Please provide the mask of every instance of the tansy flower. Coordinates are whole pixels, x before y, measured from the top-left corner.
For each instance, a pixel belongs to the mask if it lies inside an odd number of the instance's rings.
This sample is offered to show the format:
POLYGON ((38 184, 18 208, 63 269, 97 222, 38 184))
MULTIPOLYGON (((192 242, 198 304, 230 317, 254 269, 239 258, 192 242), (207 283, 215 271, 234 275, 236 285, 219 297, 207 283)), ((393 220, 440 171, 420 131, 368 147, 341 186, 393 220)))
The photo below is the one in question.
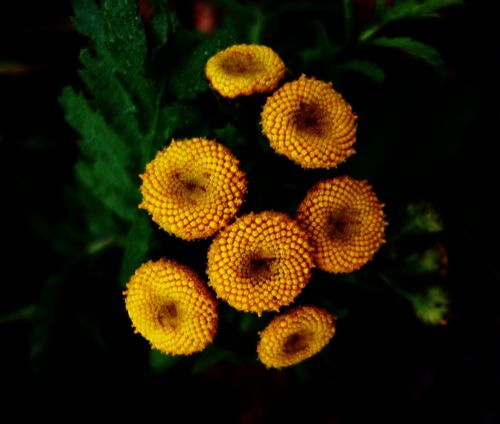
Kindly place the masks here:
POLYGON ((272 147, 277 153, 285 156, 305 168, 332 168, 345 160, 356 151, 352 147, 355 141, 356 127, 356 117, 353 113, 349 104, 333 89, 331 84, 302 75, 299 79, 285 84, 268 98, 261 114, 262 130, 269 140, 272 147))
POLYGON ((260 360, 267 367, 280 368, 296 364, 318 353, 328 343, 335 333, 336 329, 336 322, 334 317, 324 309, 312 306, 301 306, 273 319, 261 333, 257 351, 260 360))
POLYGON ((142 265, 131 278, 127 286, 125 302, 127 311, 136 330, 150 342, 153 347, 167 354, 182 354, 187 355, 203 350, 212 340, 216 333, 218 318, 215 301, 208 289, 194 272, 187 267, 170 260, 163 259, 155 262, 150 261, 142 265))
POLYGON ((166 231, 176 236, 187 240, 207 237, 212 235, 227 224, 237 213, 246 192, 246 179, 237 159, 233 156, 230 150, 218 142, 199 138, 195 138, 188 140, 172 141, 170 145, 158 153, 153 161, 147 164, 145 172, 141 177, 143 181, 140 189, 144 200, 139 207, 147 210, 157 224, 166 231))
POLYGON ((243 44, 232 46, 219 52, 210 58, 207 62, 205 70, 206 77, 212 87, 222 96, 228 98, 234 98, 240 96, 246 96, 258 93, 265 93, 273 91, 285 74, 286 69, 284 64, 280 57, 269 47, 260 45, 250 45, 243 44))
POLYGON ((278 310, 282 306, 290 304, 308 282, 313 264, 310 247, 305 231, 293 220, 285 214, 267 211, 256 214, 251 213, 241 217, 220 232, 212 242, 208 255, 208 269, 209 283, 214 289, 218 297, 226 301, 235 308, 242 311, 255 312, 259 315, 264 311, 278 310))
POLYGON ((308 193, 298 208, 297 220, 308 232, 315 250, 315 262, 323 270, 335 273, 346 273, 358 269, 371 259, 384 241, 384 229, 386 225, 384 218, 383 207, 367 182, 356 180, 348 176, 344 176, 318 182, 308 193))

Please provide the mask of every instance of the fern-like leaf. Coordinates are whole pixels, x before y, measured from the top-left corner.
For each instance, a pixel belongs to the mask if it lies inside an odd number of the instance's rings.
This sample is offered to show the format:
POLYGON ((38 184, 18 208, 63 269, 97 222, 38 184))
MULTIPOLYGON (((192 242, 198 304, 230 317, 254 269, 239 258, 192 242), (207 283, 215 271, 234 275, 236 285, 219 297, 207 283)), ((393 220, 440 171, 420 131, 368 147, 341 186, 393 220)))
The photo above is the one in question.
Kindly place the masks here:
POLYGON ((382 12, 379 15, 379 19, 375 22, 371 24, 360 34, 359 39, 361 41, 365 41, 372 37, 378 30, 387 24, 393 22, 406 19, 419 19, 439 16, 438 12, 443 9, 452 6, 464 5, 462 0, 427 0, 422 2, 414 0, 398 1, 394 6, 383 8, 382 12))
POLYGON ((416 58, 425 62, 430 65, 441 74, 444 74, 444 62, 441 55, 433 46, 420 42, 408 37, 396 37, 392 38, 386 37, 380 37, 370 42, 369 45, 397 49, 402 51, 416 58))

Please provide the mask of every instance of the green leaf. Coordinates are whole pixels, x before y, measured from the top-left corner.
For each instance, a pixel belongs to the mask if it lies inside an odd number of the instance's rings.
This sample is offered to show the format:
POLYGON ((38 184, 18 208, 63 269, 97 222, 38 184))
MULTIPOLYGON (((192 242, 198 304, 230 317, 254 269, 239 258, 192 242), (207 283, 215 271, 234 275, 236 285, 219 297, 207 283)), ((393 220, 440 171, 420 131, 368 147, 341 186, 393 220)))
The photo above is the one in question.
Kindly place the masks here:
POLYGON ((132 221, 134 214, 134 206, 137 202, 135 196, 131 196, 135 189, 125 173, 119 172, 117 176, 113 174, 113 168, 108 166, 106 162, 102 161, 98 161, 92 164, 83 161, 79 161, 75 168, 78 181, 82 184, 107 206, 111 210, 118 216, 127 221, 132 221))
POLYGON ((422 275, 436 273, 444 269, 445 253, 443 250, 436 246, 428 249, 423 252, 416 252, 406 257, 404 261, 405 271, 414 275, 422 275))
POLYGON ((79 73, 92 96, 96 105, 98 105, 106 120, 115 131, 126 136, 128 143, 143 143, 145 137, 140 131, 138 124, 138 115, 139 111, 130 94, 125 88, 123 84, 116 76, 109 65, 108 61, 96 58, 87 50, 83 50, 80 56, 80 59, 84 67, 79 73))
POLYGON ((192 52, 189 56, 172 71, 171 80, 171 88, 175 96, 179 99, 194 99, 201 93, 208 91, 209 87, 204 71, 207 60, 217 52, 235 43, 235 37, 233 31, 223 29, 218 31, 215 35, 205 38, 192 52))
POLYGON ((372 37, 375 33, 388 23, 394 22, 405 19, 417 19, 433 17, 438 17, 437 12, 446 7, 463 5, 463 0, 428 0, 421 2, 414 0, 408 0, 406 1, 399 1, 394 6, 383 8, 383 11, 380 15, 379 20, 369 26, 360 34, 359 39, 361 41, 365 41, 372 37))
POLYGON ((444 74, 445 67, 443 59, 440 53, 433 47, 427 44, 420 42, 408 37, 397 37, 393 38, 385 37, 381 37, 371 41, 368 45, 398 49, 412 56, 425 62, 430 65, 440 73, 444 74))
POLYGON ((134 215, 134 205, 138 199, 135 186, 125 168, 130 164, 130 156, 129 151, 122 138, 108 126, 103 117, 91 108, 87 100, 80 94, 75 93, 72 88, 65 88, 60 99, 61 104, 66 112, 65 116, 68 123, 82 135, 80 146, 84 157, 77 163, 76 170, 79 181, 84 185, 109 208, 120 217, 126 220, 131 220, 134 215))
MULTIPOLYGON (((143 171, 145 163, 150 160, 161 140, 170 135, 172 119, 165 119, 165 108, 162 104, 166 75, 152 81, 148 72, 152 65, 147 47, 145 31, 134 0, 73 0, 75 15, 72 20, 77 31, 89 37, 91 42, 88 49, 82 51, 80 57, 83 67, 79 72, 87 90, 85 94, 78 94, 71 88, 64 89, 60 99, 67 121, 81 136, 80 146, 81 155, 76 166, 77 179, 86 192, 79 195, 89 228, 91 251, 102 246, 103 240, 108 244, 124 238, 124 253, 123 275, 129 275, 136 265, 142 261, 146 252, 151 229, 145 218, 137 212, 139 197, 137 174, 143 171)), ((161 45, 165 45, 172 30, 165 0, 155 0, 154 29, 161 45)))
POLYGON ((124 287, 130 277, 143 262, 149 247, 149 242, 152 231, 150 218, 142 211, 138 211, 134 222, 124 242, 124 255, 122 263, 121 276, 120 280, 124 287))
POLYGON ((172 28, 171 17, 169 16, 168 5, 166 0, 157 0, 152 2, 154 7, 153 12, 150 23, 151 24, 152 32, 157 41, 154 49, 158 49, 165 45, 168 39, 169 33, 173 32, 174 28, 172 28))
POLYGON ((161 373, 176 365, 182 358, 182 356, 175 356, 167 355, 155 349, 151 349, 149 353, 149 364, 151 369, 156 373, 161 373))
POLYGON ((410 293, 406 295, 409 301, 411 302, 417 316, 423 323, 431 325, 445 324, 449 310, 450 300, 448 295, 440 286, 432 286, 427 288, 424 294, 416 293, 410 293))
POLYGON ((145 61, 147 53, 145 33, 142 22, 138 14, 137 5, 137 1, 133 0, 103 0, 101 9, 106 35, 106 46, 117 67, 116 71, 125 75, 130 74, 140 74, 144 72, 145 61))
POLYGON ((376 83, 380 84, 384 82, 385 78, 385 74, 382 68, 378 65, 370 61, 364 60, 353 60, 344 63, 336 67, 337 70, 346 71, 351 71, 356 72, 365 76, 372 80, 376 83))
POLYGON ((412 203, 407 206, 407 210, 406 223, 403 229, 405 234, 433 233, 443 231, 443 223, 442 218, 433 206, 430 203, 422 202, 420 203, 412 203))
POLYGON ((0 316, 0 325, 14 323, 20 321, 30 320, 34 317, 36 310, 36 304, 30 304, 17 309, 9 313, 0 316))

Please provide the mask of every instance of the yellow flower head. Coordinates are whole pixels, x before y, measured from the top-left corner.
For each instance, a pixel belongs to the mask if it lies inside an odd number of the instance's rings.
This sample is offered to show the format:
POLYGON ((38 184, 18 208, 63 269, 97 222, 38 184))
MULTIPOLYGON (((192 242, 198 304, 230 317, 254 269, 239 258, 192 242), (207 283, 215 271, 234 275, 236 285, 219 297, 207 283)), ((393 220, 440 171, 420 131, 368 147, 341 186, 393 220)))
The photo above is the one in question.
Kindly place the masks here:
POLYGON ((267 327, 261 332, 257 352, 260 360, 267 367, 279 368, 293 365, 311 357, 323 349, 336 332, 336 322, 334 317, 324 309, 313 306, 301 306, 273 319, 267 327))
POLYGON ((308 193, 298 208, 297 220, 309 233, 315 252, 315 261, 320 268, 326 271, 336 273, 347 273, 360 268, 372 258, 375 253, 384 241, 384 231, 386 224, 384 218, 383 207, 367 182, 356 180, 348 176, 344 176, 318 182, 308 193))
POLYGON ((257 214, 251 213, 241 217, 218 234, 211 244, 208 255, 208 269, 209 283, 214 289, 217 295, 238 310, 260 314, 264 311, 278 310, 282 306, 290 304, 308 282, 313 264, 310 246, 305 231, 293 220, 285 214, 266 211, 257 214))
POLYGON ((170 260, 163 259, 155 262, 150 261, 142 265, 131 278, 127 286, 125 302, 127 311, 136 330, 150 342, 153 347, 167 354, 180 354, 187 355, 203 350, 212 340, 216 333, 218 318, 215 301, 208 289, 194 272, 187 267, 170 260))
POLYGON ((286 69, 284 64, 280 57, 269 47, 260 45, 243 45, 235 45, 217 53, 209 59, 206 65, 205 72, 206 76, 212 87, 222 96, 228 98, 234 98, 240 96, 246 96, 258 93, 265 93, 273 91, 277 87, 278 83, 284 76, 286 69))
POLYGON ((356 117, 353 113, 349 104, 333 89, 331 84, 302 75, 299 79, 285 84, 268 98, 261 115, 262 130, 270 141, 271 146, 277 153, 285 156, 305 168, 332 168, 345 160, 356 151, 352 147, 355 141, 356 127, 356 117))
POLYGON ((207 237, 212 235, 227 224, 237 213, 246 192, 246 179, 244 173, 239 167, 239 163, 230 150, 218 142, 201 138, 195 138, 188 140, 172 141, 170 145, 158 153, 153 161, 147 164, 145 172, 141 177, 143 181, 140 189, 144 200, 139 207, 147 210, 157 224, 166 231, 178 237, 188 240, 207 237))

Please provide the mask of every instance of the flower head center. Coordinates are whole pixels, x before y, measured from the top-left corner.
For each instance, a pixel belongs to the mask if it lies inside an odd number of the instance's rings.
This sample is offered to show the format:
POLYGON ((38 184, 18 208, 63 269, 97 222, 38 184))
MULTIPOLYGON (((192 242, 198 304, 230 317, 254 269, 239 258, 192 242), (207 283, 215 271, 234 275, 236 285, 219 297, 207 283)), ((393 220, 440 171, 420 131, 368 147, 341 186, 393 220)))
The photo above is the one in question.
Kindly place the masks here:
POLYGON ((341 210, 341 211, 332 213, 328 216, 327 221, 327 230, 328 234, 332 239, 341 240, 347 240, 354 236, 358 233, 360 221, 356 219, 356 215, 353 211, 341 210))
POLYGON ((186 190, 186 191, 190 193, 201 192, 206 192, 206 188, 203 185, 196 181, 192 180, 184 180, 186 181, 181 181, 181 183, 186 190))
POLYGON ((283 344, 282 350, 284 354, 289 355, 295 354, 304 350, 308 347, 309 343, 309 338, 307 333, 303 333, 297 332, 299 333, 294 333, 288 336, 285 340, 283 344))
POLYGON ((302 132, 308 133, 320 136, 323 132, 322 123, 322 114, 320 108, 316 104, 312 103, 305 103, 301 102, 299 108, 295 114, 295 125, 298 130, 302 132))
POLYGON ((257 64, 254 59, 253 56, 239 52, 234 52, 233 54, 224 58, 221 65, 223 70, 227 73, 235 76, 253 72, 256 70, 257 64))
POLYGON ((244 277, 254 280, 259 280, 266 279, 272 276, 273 272, 273 263, 275 260, 275 258, 267 258, 260 255, 255 255, 249 259, 246 267, 244 267, 244 277))
POLYGON ((199 199, 207 192, 207 184, 206 180, 210 176, 205 172, 201 178, 191 175, 186 175, 186 173, 176 172, 172 175, 177 182, 180 187, 184 197, 192 204, 196 204, 199 199))
POLYGON ((178 308, 175 302, 170 301, 163 304, 160 308, 157 315, 158 322, 160 323, 162 327, 173 328, 177 327, 179 319, 179 313, 178 308))

